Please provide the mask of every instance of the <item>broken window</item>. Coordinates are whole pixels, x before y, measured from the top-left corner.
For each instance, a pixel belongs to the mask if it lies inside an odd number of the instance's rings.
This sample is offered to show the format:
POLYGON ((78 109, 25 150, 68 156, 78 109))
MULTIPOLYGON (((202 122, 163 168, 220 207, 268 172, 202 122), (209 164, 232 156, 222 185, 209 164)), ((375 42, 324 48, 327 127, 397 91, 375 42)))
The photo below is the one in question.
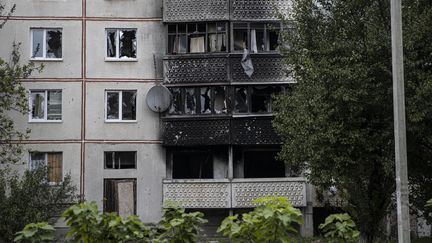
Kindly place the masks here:
POLYGON ((103 204, 104 212, 116 212, 119 216, 124 217, 130 216, 136 214, 136 179, 104 179, 104 200, 103 204))
POLYGON ((275 51, 278 45, 280 27, 280 23, 233 23, 233 34, 234 40, 232 50, 235 51, 241 51, 244 49, 248 49, 252 53, 256 53, 270 51, 275 51))
POLYGON ((172 176, 173 179, 209 179, 213 178, 213 160, 211 151, 207 150, 193 150, 187 151, 186 149, 182 151, 173 151, 172 157, 173 161, 172 176))
POLYGON ((171 88, 169 89, 172 95, 172 102, 169 110, 169 114, 181 114, 182 112, 182 100, 181 89, 179 88, 171 88))
POLYGON ((212 104, 211 103, 212 99, 211 96, 212 96, 210 87, 202 87, 201 89, 200 87, 200 92, 201 110, 200 114, 209 114, 212 112, 211 108, 212 104))
POLYGON ((226 23, 219 23, 200 23, 178 24, 172 24, 168 25, 168 54, 189 53, 220 52, 223 52, 227 50, 227 32, 226 23))
POLYGON ((226 115, 227 111, 226 98, 225 87, 215 87, 214 90, 214 110, 216 114, 220 114, 225 113, 226 115))
POLYGON ((31 95, 30 102, 31 111, 30 116, 30 121, 62 121, 62 90, 38 90, 36 91, 30 91, 31 95))
POLYGON ((268 113, 272 112, 272 95, 280 92, 280 87, 268 86, 254 86, 256 87, 252 87, 251 94, 251 111, 254 113, 268 113))
POLYGON ((31 47, 31 58, 38 59, 62 59, 62 29, 39 29, 33 28, 35 29, 31 29, 31 36, 32 40, 31 47))
POLYGON ((135 151, 131 152, 115 152, 112 151, 104 153, 105 169, 135 169, 136 167, 136 153, 135 151))
POLYGON ((277 151, 244 151, 244 178, 266 178, 285 177, 285 166, 284 162, 276 159, 277 151))
POLYGON ((195 88, 186 88, 185 91, 186 95, 185 100, 185 114, 195 114, 196 112, 196 101, 195 88))
POLYGON ((248 96, 247 87, 238 87, 240 88, 235 88, 234 101, 234 112, 237 113, 247 113, 248 111, 248 96))
POLYGON ((132 121, 136 120, 136 91, 106 91, 106 121, 132 121))
POLYGON ((62 153, 60 152, 48 152, 50 153, 42 152, 31 152, 30 155, 30 160, 29 167, 30 165, 30 170, 34 170, 42 166, 43 166, 47 167, 47 171, 48 173, 47 178, 48 182, 53 183, 57 183, 61 182, 63 178, 62 169, 62 153))
POLYGON ((109 59, 135 59, 137 50, 136 29, 106 29, 106 57, 109 59))

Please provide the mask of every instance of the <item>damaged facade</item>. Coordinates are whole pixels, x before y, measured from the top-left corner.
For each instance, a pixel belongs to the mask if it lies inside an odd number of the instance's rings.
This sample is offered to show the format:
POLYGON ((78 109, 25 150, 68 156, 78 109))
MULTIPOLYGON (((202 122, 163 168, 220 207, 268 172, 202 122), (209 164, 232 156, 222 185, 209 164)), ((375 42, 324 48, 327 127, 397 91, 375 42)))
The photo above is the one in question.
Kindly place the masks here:
POLYGON ((6 2, 6 9, 16 2, 17 10, 1 31, 0 40, 4 45, 0 46, 0 56, 7 60, 14 40, 21 41, 22 60, 45 64, 44 71, 22 82, 29 93, 29 116, 14 115, 17 127, 24 130, 29 127, 33 132, 25 143, 26 152, 22 160, 29 163, 21 169, 32 168, 41 164, 50 167, 49 181, 56 183, 69 173, 84 199, 97 202, 101 210, 118 212, 122 215, 138 214, 144 222, 155 222, 160 219, 162 202, 169 200, 177 201, 186 208, 203 211, 210 220, 205 233, 212 235, 222 219, 230 214, 253 209, 252 200, 263 196, 285 196, 304 213, 305 223, 301 229, 303 235, 310 236, 323 216, 313 221, 313 194, 303 177, 275 157, 280 148, 281 141, 272 128, 272 96, 281 93, 290 93, 293 81, 286 74, 283 58, 277 51, 280 30, 284 28, 276 16, 275 4, 282 12, 288 10, 288 0, 259 0, 255 1, 233 0, 140 0, 130 1, 110 0, 65 0, 37 1, 15 0, 6 2), (150 88, 162 84, 168 88, 172 96, 171 104, 166 112, 159 114, 148 109, 145 99, 150 88))

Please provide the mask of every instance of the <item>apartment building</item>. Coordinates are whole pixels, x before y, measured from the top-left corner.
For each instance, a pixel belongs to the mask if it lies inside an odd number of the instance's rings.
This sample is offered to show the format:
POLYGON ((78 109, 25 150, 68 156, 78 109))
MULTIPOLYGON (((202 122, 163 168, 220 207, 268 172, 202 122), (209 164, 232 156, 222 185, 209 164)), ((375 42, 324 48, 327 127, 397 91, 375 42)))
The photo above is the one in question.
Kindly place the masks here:
POLYGON ((304 212, 305 222, 301 229, 303 235, 313 235, 312 193, 304 178, 275 158, 281 142, 272 127, 272 94, 289 92, 293 81, 286 74, 283 58, 278 52, 279 32, 283 27, 277 17, 276 8, 287 12, 289 0, 252 0, 80 0, 7 0, 6 7, 16 4, 16 11, 0 33, 0 57, 7 58, 12 48, 12 41, 21 42, 21 57, 24 62, 31 61, 45 65, 44 71, 22 81, 29 94, 30 114, 23 116, 14 114, 17 128, 33 130, 29 139, 25 141, 24 168, 33 168, 43 163, 50 168, 49 180, 56 183, 69 172, 84 199, 97 202, 104 211, 117 211, 120 215, 138 214, 144 222, 156 222, 160 219, 162 203, 169 200, 176 201, 184 207, 205 212, 210 221, 207 227, 208 234, 212 234, 222 218, 234 213, 250 210, 255 206, 251 200, 266 196, 285 196, 304 212), (171 105, 165 112, 153 112, 146 104, 147 93, 153 86, 166 86, 171 95, 171 105))

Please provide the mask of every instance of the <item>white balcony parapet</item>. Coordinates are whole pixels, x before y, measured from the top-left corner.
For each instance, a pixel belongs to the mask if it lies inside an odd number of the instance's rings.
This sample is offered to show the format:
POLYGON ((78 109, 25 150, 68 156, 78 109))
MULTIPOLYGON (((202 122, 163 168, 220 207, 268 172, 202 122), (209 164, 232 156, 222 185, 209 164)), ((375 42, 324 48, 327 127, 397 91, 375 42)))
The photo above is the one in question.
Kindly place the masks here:
POLYGON ((306 180, 303 178, 258 178, 256 179, 235 179, 231 180, 225 179, 183 179, 163 180, 163 201, 175 201, 185 208, 251 208, 256 206, 252 201, 261 197, 285 197, 289 199, 295 207, 302 207, 306 206, 306 180))

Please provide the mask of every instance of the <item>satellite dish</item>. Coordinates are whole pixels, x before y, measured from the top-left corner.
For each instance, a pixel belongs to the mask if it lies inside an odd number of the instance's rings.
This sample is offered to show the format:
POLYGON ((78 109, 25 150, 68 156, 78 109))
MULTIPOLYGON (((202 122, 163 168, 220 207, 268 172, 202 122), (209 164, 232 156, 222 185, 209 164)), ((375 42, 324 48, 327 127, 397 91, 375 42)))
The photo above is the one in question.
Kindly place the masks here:
POLYGON ((171 94, 167 87, 160 85, 159 85, 152 87, 148 92, 146 98, 146 102, 148 106, 152 111, 157 112, 162 112, 166 111, 169 107, 171 103, 171 94))

